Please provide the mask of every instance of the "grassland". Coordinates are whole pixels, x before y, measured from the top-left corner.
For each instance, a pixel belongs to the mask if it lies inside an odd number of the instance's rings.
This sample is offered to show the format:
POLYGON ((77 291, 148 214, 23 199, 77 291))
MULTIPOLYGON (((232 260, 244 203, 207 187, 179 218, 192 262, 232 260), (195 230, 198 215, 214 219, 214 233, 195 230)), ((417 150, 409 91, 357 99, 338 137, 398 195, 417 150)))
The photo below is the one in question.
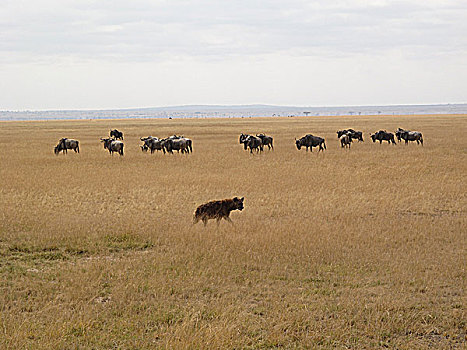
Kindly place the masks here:
POLYGON ((257 119, 137 120, 6 122, 0 124, 0 349, 82 349, 207 348, 266 349, 270 348, 435 349, 466 348, 466 232, 467 116, 360 117, 257 119), (190 225, 195 207, 209 200, 227 198, 245 195, 245 211, 232 213, 234 227, 223 221, 218 229, 215 223, 190 225), (142 154, 139 136, 165 136, 176 133, 194 139, 193 155, 142 154), (425 146, 374 144, 369 140, 368 132, 401 127, 424 132, 425 146), (251 156, 238 145, 239 132, 264 132, 275 137, 275 151, 251 156), (109 155, 98 141, 112 128, 125 132, 125 157, 109 155), (323 153, 297 151, 293 139, 308 133, 326 137, 328 150, 323 153), (350 127, 364 131, 366 141, 346 150, 340 148, 334 131, 350 127), (80 140, 82 153, 55 156, 52 149, 62 136, 80 140))

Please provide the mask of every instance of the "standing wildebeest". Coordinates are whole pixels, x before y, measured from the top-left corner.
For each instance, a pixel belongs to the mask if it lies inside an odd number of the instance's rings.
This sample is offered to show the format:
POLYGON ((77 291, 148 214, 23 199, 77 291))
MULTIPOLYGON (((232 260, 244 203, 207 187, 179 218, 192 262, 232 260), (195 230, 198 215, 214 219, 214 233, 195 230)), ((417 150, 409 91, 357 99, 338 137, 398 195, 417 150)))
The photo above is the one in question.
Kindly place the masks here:
POLYGON ((391 133, 383 130, 379 130, 379 131, 373 134, 370 134, 371 137, 373 142, 376 142, 376 140, 379 140, 380 144, 381 144, 383 140, 388 142, 388 146, 391 143, 395 145, 396 145, 394 138, 394 134, 391 133))
POLYGON ((400 141, 401 143, 401 135, 404 131, 405 132, 409 130, 405 130, 399 127, 395 132, 395 135, 399 143, 400 141))
POLYGON ((59 151, 63 151, 63 153, 67 153, 67 149, 71 149, 75 151, 77 153, 79 153, 79 141, 71 139, 65 138, 61 138, 63 139, 60 139, 57 145, 54 149, 54 153, 58 155, 59 151))
POLYGON ((302 146, 306 147, 306 151, 308 151, 308 147, 312 153, 312 147, 320 146, 319 147, 318 152, 319 154, 319 151, 324 151, 326 148, 325 139, 320 137, 311 135, 312 134, 308 134, 303 137, 299 139, 295 139, 295 143, 298 150, 300 150, 302 146))
POLYGON ((172 138, 168 138, 161 141, 163 141, 163 145, 167 151, 169 153, 173 153, 173 150, 176 150, 178 152, 184 153, 188 153, 192 152, 192 140, 187 138, 172 138))
POLYGON ((162 140, 161 140, 156 137, 149 136, 145 138, 141 138, 139 139, 145 143, 142 147, 141 145, 142 151, 147 152, 147 150, 150 150, 152 155, 153 154, 155 150, 162 150, 165 155, 165 151, 164 146, 162 140))
POLYGON ((108 149, 110 154, 113 155, 113 151, 118 153, 122 156, 124 155, 123 151, 124 145, 122 141, 115 140, 114 138, 101 138, 101 143, 102 141, 104 145, 104 149, 108 149))
POLYGON ((233 223, 229 216, 232 210, 238 210, 242 211, 244 208, 243 201, 244 203, 244 197, 240 198, 236 197, 235 198, 222 200, 211 201, 207 203, 200 205, 196 210, 194 214, 193 220, 193 224, 195 224, 201 220, 202 220, 205 226, 206 226, 209 219, 216 219, 218 226, 222 218, 224 219, 232 224, 233 223))
POLYGON ((409 141, 415 141, 423 146, 423 138, 422 133, 415 131, 411 131, 405 130, 407 131, 400 132, 400 138, 404 140, 405 140, 406 145, 407 145, 409 141))
POLYGON ((364 141, 363 138, 363 133, 360 131, 356 131, 352 129, 343 129, 345 130, 341 130, 337 131, 337 135, 339 139, 343 134, 348 134, 351 139, 355 139, 362 142, 364 141))
POLYGON ((244 146, 244 150, 250 149, 250 153, 253 153, 253 149, 257 151, 255 152, 262 152, 263 150, 263 143, 261 139, 261 138, 254 136, 250 135, 244 140, 243 144, 244 146))
POLYGON ((118 129, 112 129, 114 130, 110 130, 110 135, 111 139, 113 136, 115 139, 119 139, 123 140, 123 133, 117 130, 118 129))
POLYGON ((350 148, 352 141, 352 140, 349 134, 347 133, 343 134, 339 137, 341 145, 342 148, 347 147, 350 149, 350 148))
POLYGON ((260 133, 262 134, 256 134, 256 137, 260 138, 262 142, 263 146, 263 147, 267 145, 269 150, 274 150, 273 143, 273 137, 269 136, 264 135, 266 134, 260 133))

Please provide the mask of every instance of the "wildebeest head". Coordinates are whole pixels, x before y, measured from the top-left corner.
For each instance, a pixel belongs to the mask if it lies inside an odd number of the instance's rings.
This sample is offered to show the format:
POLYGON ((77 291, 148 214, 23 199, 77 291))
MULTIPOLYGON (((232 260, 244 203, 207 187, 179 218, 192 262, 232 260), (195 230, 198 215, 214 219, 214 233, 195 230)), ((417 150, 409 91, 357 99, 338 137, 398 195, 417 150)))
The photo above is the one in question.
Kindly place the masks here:
POLYGON ((295 137, 295 141, 297 149, 300 150, 302 145, 302 139, 296 139, 295 137))
POLYGON ((370 134, 370 136, 373 142, 377 141, 376 140, 376 134, 370 134))
POLYGON ((57 146, 55 146, 54 151, 55 154, 58 155, 60 151, 64 150, 65 148, 65 142, 66 138, 63 138, 59 140, 57 146))
POLYGON ((234 205, 233 210, 238 210, 242 211, 244 208, 243 201, 244 203, 244 197, 240 198, 237 197, 233 198, 233 203, 234 205))
POLYGON ((111 143, 111 142, 115 140, 114 138, 102 138, 100 139, 103 144, 104 149, 108 149, 111 143))
POLYGON ((244 134, 242 132, 239 138, 239 142, 240 144, 245 142, 246 140, 249 136, 248 134, 244 134))

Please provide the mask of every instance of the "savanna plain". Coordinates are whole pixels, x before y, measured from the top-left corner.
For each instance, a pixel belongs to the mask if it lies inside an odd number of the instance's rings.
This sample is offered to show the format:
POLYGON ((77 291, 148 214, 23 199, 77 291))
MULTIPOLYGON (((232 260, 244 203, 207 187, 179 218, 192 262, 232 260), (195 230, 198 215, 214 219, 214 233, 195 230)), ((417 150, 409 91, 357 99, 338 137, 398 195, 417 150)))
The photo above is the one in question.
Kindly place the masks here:
POLYGON ((412 349, 466 349, 466 235, 467 115, 439 115, 431 116, 381 116, 207 119, 0 122, 0 349, 267 349, 271 348, 412 349), (245 210, 232 212, 233 226, 227 222, 192 225, 193 212, 202 202, 244 195, 245 210), (141 153, 139 137, 150 135, 163 137, 179 133, 193 140, 193 154, 141 153), (372 143, 368 134, 383 128, 393 132, 397 127, 423 132, 425 145, 372 143), (275 150, 251 155, 237 142, 240 132, 272 134, 275 150), (98 140, 115 127, 124 132, 125 156, 109 155, 98 140), (327 150, 319 153, 296 150, 294 139, 309 133, 326 138, 327 150), (348 127, 364 131, 365 143, 353 143, 350 150, 340 148, 335 131, 348 127), (55 156, 52 149, 62 136, 80 140, 80 153, 55 156))

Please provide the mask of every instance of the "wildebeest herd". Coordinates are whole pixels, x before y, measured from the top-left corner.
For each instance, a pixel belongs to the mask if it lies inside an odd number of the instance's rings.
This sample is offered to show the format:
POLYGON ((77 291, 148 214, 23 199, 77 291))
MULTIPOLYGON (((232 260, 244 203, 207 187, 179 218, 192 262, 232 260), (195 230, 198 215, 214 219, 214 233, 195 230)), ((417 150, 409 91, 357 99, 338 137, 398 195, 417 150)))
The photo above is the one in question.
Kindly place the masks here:
MULTIPOLYGON (((193 149, 193 144, 192 140, 183 136, 173 135, 165 138, 160 138, 152 136, 142 137, 140 139, 144 144, 139 146, 143 152, 150 151, 151 155, 156 151, 161 151, 164 153, 173 153, 173 151, 184 154, 192 153, 193 149)), ((409 141, 414 141, 423 146, 423 137, 421 132, 399 128, 393 133, 383 130, 369 134, 373 142, 379 141, 380 145, 384 141, 396 145, 395 137, 400 143, 403 139, 407 145, 409 141)), ((243 144, 244 150, 254 151, 257 153, 263 152, 266 146, 270 150, 274 150, 273 137, 264 134, 264 133, 252 135, 241 133, 239 139, 239 143, 243 144)), ((115 152, 123 156, 124 153, 123 132, 116 129, 110 130, 110 137, 100 139, 104 147, 111 155, 115 152)), ((326 150, 326 144, 324 138, 310 134, 308 134, 298 139, 295 137, 295 145, 299 151, 303 147, 311 152, 313 147, 318 147, 318 152, 326 150)), ((350 148, 353 141, 363 142, 363 132, 350 129, 344 129, 336 132, 342 148, 350 148)), ((54 149, 54 154, 66 153, 69 148, 79 154, 79 141, 62 137, 54 149)))
MULTIPOLYGON (((233 223, 229 216, 232 210, 244 210, 244 197, 241 198, 235 197, 232 199, 228 199, 212 201, 201 205, 196 209, 193 219, 193 225, 202 220, 205 226, 206 226, 209 219, 216 219, 218 226, 222 218, 231 223, 233 223)), ((148 151, 152 154, 156 151, 161 151, 164 153, 173 153, 173 151, 184 154, 193 153, 192 140, 183 136, 174 135, 162 139, 153 136, 141 137, 140 140, 144 143, 140 146, 143 153, 148 151)), ((393 133, 384 130, 380 130, 369 135, 373 142, 379 141, 381 143, 386 140, 390 144, 396 144, 395 136, 400 143, 403 139, 407 145, 409 141, 415 141, 423 146, 423 138, 421 133, 416 131, 410 131, 399 128, 393 133)), ((257 153, 263 152, 266 146, 270 150, 274 150, 273 141, 273 137, 265 135, 264 133, 253 135, 241 133, 238 143, 243 144, 244 150, 254 151, 257 153)), ((100 139, 106 149, 112 154, 116 152, 122 156, 124 153, 123 132, 114 129, 110 131, 110 137, 100 139)), ((295 137, 295 145, 299 151, 303 147, 311 152, 313 147, 318 147, 318 152, 326 150, 326 144, 324 138, 310 134, 308 134, 298 139, 295 137)), ((337 136, 342 148, 350 148, 353 139, 363 143, 363 132, 351 129, 337 130, 337 136)), ((79 154, 79 141, 62 137, 54 149, 54 153, 57 154, 61 152, 66 153, 69 148, 79 154)))

